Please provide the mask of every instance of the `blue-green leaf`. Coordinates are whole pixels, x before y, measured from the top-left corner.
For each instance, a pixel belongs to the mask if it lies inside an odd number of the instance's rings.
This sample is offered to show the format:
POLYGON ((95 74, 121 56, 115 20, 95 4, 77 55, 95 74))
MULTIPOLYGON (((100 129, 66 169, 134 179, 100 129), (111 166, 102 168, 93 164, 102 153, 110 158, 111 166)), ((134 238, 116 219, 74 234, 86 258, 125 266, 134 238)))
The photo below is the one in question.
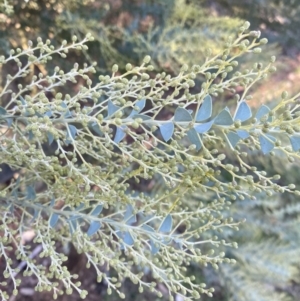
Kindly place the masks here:
POLYGON ((54 207, 55 203, 55 198, 52 198, 50 202, 50 207, 54 207))
POLYGON ((76 211, 80 211, 80 210, 85 208, 85 204, 84 203, 80 203, 80 205, 75 208, 76 211))
POLYGON ((55 213, 53 213, 50 218, 49 220, 49 224, 51 228, 55 227, 56 223, 57 224, 59 217, 59 215, 55 213))
POLYGON ((99 125, 95 122, 91 123, 93 122, 91 122, 88 124, 91 129, 97 134, 100 136, 104 135, 103 134, 103 133, 100 129, 99 125))
POLYGON ((47 132, 48 144, 51 145, 54 140, 54 136, 49 132, 47 132))
POLYGON ((208 132, 212 126, 214 122, 214 120, 212 120, 206 123, 198 124, 196 124, 194 125, 194 129, 197 131, 195 132, 202 133, 200 134, 208 132))
POLYGON ((245 139, 249 137, 250 136, 248 132, 245 130, 238 130, 236 131, 240 138, 245 139))
POLYGON ((187 133, 187 135, 191 143, 196 145, 196 150, 198 151, 200 150, 202 146, 202 142, 199 135, 193 127, 192 129, 190 129, 187 133))
POLYGON ((143 229, 148 232, 154 232, 154 229, 148 225, 144 224, 140 227, 143 229))
POLYGON ((147 120, 150 120, 152 118, 150 116, 141 114, 137 114, 131 117, 134 119, 140 118, 145 121, 147 120))
POLYGON ((174 126, 173 122, 167 122, 169 123, 165 123, 159 126, 161 133, 161 134, 163 138, 166 142, 172 137, 174 130, 174 126))
POLYGON ((130 225, 136 222, 137 221, 136 216, 137 215, 133 214, 133 208, 131 204, 127 205, 125 214, 124 215, 124 220, 126 224, 130 225))
POLYGON ((20 95, 20 100, 23 106, 25 106, 27 103, 25 99, 20 95))
POLYGON ((290 140, 292 147, 294 151, 298 151, 300 148, 300 136, 296 135, 292 135, 294 136, 290 136, 290 140))
POLYGON ((101 227, 101 222, 97 221, 92 221, 90 224, 89 228, 87 232, 87 235, 90 236, 91 236, 97 232, 101 227))
POLYGON ((145 106, 146 102, 145 99, 141 99, 143 100, 139 100, 139 101, 135 103, 136 104, 134 105, 139 107, 139 111, 138 112, 142 111, 145 106))
POLYGON ((76 216, 71 216, 67 221, 69 225, 69 229, 71 234, 73 234, 76 230, 78 225, 77 220, 80 217, 76 216))
POLYGON ((172 217, 169 213, 164 219, 161 224, 158 231, 160 232, 167 233, 171 231, 172 229, 172 217))
POLYGON ((150 241, 151 249, 151 253, 154 255, 158 253, 160 249, 160 246, 156 246, 154 241, 151 239, 150 241))
POLYGON ((32 219, 31 218, 30 223, 33 223, 39 216, 41 212, 41 210, 36 208, 34 208, 34 213, 32 219))
POLYGON ((34 135, 32 130, 29 130, 28 135, 28 139, 31 140, 34 138, 34 135))
POLYGON ((120 109, 121 108, 115 105, 109 100, 108 103, 108 117, 109 117, 115 113, 116 111, 120 109))
POLYGON ((65 118, 72 116, 71 113, 68 108, 67 104, 63 101, 61 104, 61 108, 62 107, 67 110, 65 112, 63 115, 65 118))
POLYGON ((272 138, 274 138, 275 140, 275 138, 271 136, 267 136, 267 137, 263 135, 260 135, 259 139, 262 152, 264 153, 262 154, 266 154, 270 152, 274 147, 274 143, 272 138))
POLYGON ((36 195, 35 188, 32 186, 26 186, 26 199, 30 200, 34 200, 36 199, 36 195))
POLYGON ((262 105, 257 112, 255 117, 258 121, 259 120, 264 116, 270 112, 269 106, 268 108, 266 105, 262 105))
POLYGON ((236 114, 235 112, 234 120, 241 120, 239 121, 243 122, 247 120, 252 117, 252 113, 250 108, 248 104, 244 101, 240 101, 237 107, 236 114))
POLYGON ((240 139, 241 139, 239 135, 235 133, 230 131, 230 132, 226 134, 229 144, 233 147, 231 148, 235 148, 235 147, 238 143, 240 139))
POLYGON ((8 113, 7 112, 4 108, 0 106, 0 115, 4 115, 8 113))
POLYGON ((196 116, 196 121, 202 121, 207 119, 211 117, 212 111, 212 100, 210 95, 207 95, 204 99, 202 104, 196 116))
POLYGON ((168 245, 172 242, 172 238, 163 238, 161 241, 161 243, 165 244, 163 245, 168 245))
POLYGON ((51 109, 50 111, 45 112, 44 116, 46 116, 51 117, 53 113, 52 113, 51 109))
POLYGON ((13 118, 6 118, 6 122, 7 122, 9 128, 11 126, 13 122, 13 118))
POLYGON ((101 204, 99 205, 97 205, 90 213, 90 215, 95 216, 93 217, 100 216, 98 215, 102 212, 103 208, 103 205, 101 204))
POLYGON ((125 134, 124 130, 126 127, 124 126, 120 126, 122 127, 117 127, 116 130, 115 136, 114 138, 114 142, 116 143, 118 143, 126 136, 126 132, 125 134))
POLYGON ((233 124, 233 120, 230 113, 226 107, 225 109, 220 112, 214 120, 214 124, 219 125, 228 126, 233 124))
POLYGON ((125 232, 123 235, 123 239, 124 243, 130 246, 132 246, 134 244, 134 240, 130 232, 125 232))
POLYGON ((141 100, 135 103, 134 106, 137 106, 139 109, 137 111, 133 109, 129 116, 127 117, 132 117, 142 111, 145 106, 146 102, 144 98, 143 100, 141 100))
POLYGON ((124 216, 124 220, 126 221, 131 215, 132 217, 133 211, 133 206, 130 204, 129 204, 126 206, 126 210, 124 216))
POLYGON ((136 215, 133 215, 127 219, 126 222, 127 225, 131 225, 137 222, 137 220, 136 215))
POLYGON ((77 129, 76 127, 72 125, 68 125, 69 132, 68 133, 68 137, 72 138, 74 141, 76 134, 77 136, 77 129))
POLYGON ((175 112, 174 118, 175 122, 179 122, 192 121, 192 117, 190 113, 185 109, 180 107, 178 107, 175 112))

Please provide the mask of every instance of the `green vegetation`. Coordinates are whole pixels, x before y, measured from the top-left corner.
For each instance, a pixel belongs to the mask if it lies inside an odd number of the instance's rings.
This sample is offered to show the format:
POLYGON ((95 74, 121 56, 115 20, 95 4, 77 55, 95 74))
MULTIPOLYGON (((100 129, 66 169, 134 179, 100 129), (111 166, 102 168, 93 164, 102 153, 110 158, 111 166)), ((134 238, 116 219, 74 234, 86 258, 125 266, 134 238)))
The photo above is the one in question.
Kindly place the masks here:
MULTIPOLYGON (((83 287, 78 275, 67 266, 68 251, 71 247, 84 256, 86 268, 96 273, 97 282, 105 284, 106 299, 162 297, 166 299, 187 300, 210 297, 216 300, 298 300, 296 279, 299 274, 300 237, 299 220, 299 179, 297 170, 300 146, 300 93, 290 97, 285 90, 277 101, 255 107, 251 107, 252 93, 276 71, 274 53, 279 53, 279 48, 268 46, 260 31, 251 30, 249 22, 218 15, 213 18, 205 18, 213 9, 209 6, 198 6, 192 1, 164 1, 135 3, 131 1, 4 1, 0 6, 3 10, 0 43, 4 55, 0 57, 1 79, 0 92, 0 152, 2 167, 0 190, 0 266, 4 271, 0 278, 0 295, 3 301, 18 293, 26 276, 34 278, 37 291, 50 291, 53 298, 75 293, 86 299, 89 292, 83 287), (128 297, 130 290, 126 288, 128 279, 134 284, 140 295, 128 297), (32 244, 24 243, 23 235, 32 229, 34 233, 32 244), (36 245, 42 247, 39 256, 32 257, 36 245), (18 269, 16 259, 26 263, 24 270, 18 269)), ((231 1, 214 1, 218 9, 231 1)))

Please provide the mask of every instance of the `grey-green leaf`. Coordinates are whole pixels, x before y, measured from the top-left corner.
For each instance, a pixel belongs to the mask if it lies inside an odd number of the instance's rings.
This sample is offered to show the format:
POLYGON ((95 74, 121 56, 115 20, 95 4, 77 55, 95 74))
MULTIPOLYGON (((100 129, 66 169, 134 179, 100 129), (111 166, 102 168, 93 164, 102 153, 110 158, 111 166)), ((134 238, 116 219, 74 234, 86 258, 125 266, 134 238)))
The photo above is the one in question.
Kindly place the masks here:
POLYGON ((152 119, 151 118, 150 116, 142 114, 136 114, 132 116, 133 119, 140 118, 145 121, 148 120, 152 119))
POLYGON ((300 148, 300 136, 296 135, 292 135, 294 136, 290 136, 290 140, 292 147, 294 151, 298 151, 300 148))
POLYGON ((255 117, 258 121, 259 120, 264 116, 270 112, 269 106, 268 108, 266 105, 262 105, 257 112, 255 117))
POLYGON ((191 143, 196 145, 196 150, 198 151, 200 150, 202 146, 202 142, 199 135, 195 129, 194 128, 190 129, 187 133, 187 135, 191 143))
POLYGON ((97 232, 101 227, 101 222, 97 221, 92 221, 90 224, 89 228, 87 232, 87 235, 90 236, 91 236, 97 232))
POLYGON ((53 134, 52 134, 49 132, 47 132, 48 144, 51 145, 54 140, 54 138, 53 134))
POLYGON ((65 118, 72 116, 72 115, 68 108, 67 104, 63 101, 61 104, 61 108, 62 107, 67 110, 65 112, 63 115, 65 118))
POLYGON ((130 232, 125 232, 123 235, 123 239, 124 243, 130 246, 132 246, 134 244, 134 240, 130 232))
POLYGON ((225 109, 220 112, 214 120, 214 124, 218 125, 229 126, 233 124, 233 120, 230 114, 230 113, 226 107, 225 109))
POLYGON ((158 253, 160 249, 160 247, 155 245, 155 243, 151 238, 150 243, 151 247, 151 251, 152 255, 154 255, 158 253))
POLYGON ((31 200, 35 200, 36 198, 36 192, 34 186, 26 186, 26 199, 31 200))
POLYGON ((210 95, 207 95, 204 99, 202 104, 196 116, 196 121, 203 121, 211 117, 212 111, 212 100, 210 95))
POLYGON ((0 115, 4 115, 8 113, 7 112, 4 108, 0 106, 0 115))
POLYGON ((231 146, 233 147, 231 148, 235 148, 235 147, 238 143, 240 139, 241 139, 239 135, 235 133, 230 131, 230 132, 226 134, 228 141, 230 145, 231 146))
POLYGON ((249 137, 250 136, 248 132, 245 130, 238 130, 236 131, 240 138, 245 139, 249 137))
POLYGON ((99 205, 97 205, 90 213, 90 215, 95 216, 93 217, 100 216, 98 215, 102 212, 103 208, 103 205, 101 204, 99 205))
POLYGON ((262 152, 264 153, 262 154, 266 154, 270 152, 274 147, 274 143, 269 135, 269 137, 263 136, 265 135, 260 135, 259 139, 262 152))
POLYGON ((56 223, 57 224, 59 217, 59 215, 55 213, 53 213, 50 218, 49 220, 49 224, 51 228, 55 227, 56 223))
POLYGON ((161 224, 158 231, 161 232, 165 233, 169 233, 172 229, 172 217, 169 213, 164 219, 161 224))
POLYGON ((6 122, 7 122, 9 128, 11 126, 13 122, 13 118, 6 118, 6 122))
POLYGON ((72 125, 68 125, 69 131, 69 135, 71 136, 68 136, 74 140, 76 135, 77 135, 77 129, 76 127, 72 125))
POLYGON ((135 103, 135 107, 136 105, 139 109, 138 110, 134 110, 134 108, 128 117, 132 117, 142 111, 145 106, 146 102, 144 98, 143 100, 141 100, 135 103))
POLYGON ((103 133, 100 129, 99 125, 95 122, 91 123, 93 122, 91 122, 88 124, 91 129, 97 134, 100 136, 104 135, 103 134, 103 133))
POLYGON ((115 105, 109 100, 108 103, 108 117, 109 117, 115 113, 116 111, 120 109, 121 108, 115 105))
POLYGON ((126 132, 125 134, 124 130, 126 127, 124 126, 120 126, 122 127, 117 127, 116 130, 115 136, 114 138, 114 142, 116 143, 118 143, 126 136, 126 132))
POLYGON ((169 123, 165 123, 159 126, 161 133, 161 134, 163 138, 166 142, 171 138, 174 132, 174 126, 173 122, 167 122, 169 123))
POLYGON ((194 125, 194 129, 197 131, 195 132, 202 133, 200 134, 208 132, 212 126, 214 122, 214 120, 208 122, 207 123, 197 124, 194 125))
POLYGON ((68 222, 71 235, 72 234, 76 231, 78 225, 77 220, 80 218, 77 216, 72 216, 67 220, 68 222))
POLYGON ((174 118, 175 122, 181 122, 192 121, 192 117, 190 113, 185 109, 180 107, 178 107, 175 112, 174 118))
POLYGON ((131 215, 132 217, 133 211, 133 206, 130 204, 129 204, 126 206, 126 210, 124 216, 124 220, 126 221, 131 215))
POLYGON ((242 102, 239 102, 234 118, 234 120, 241 120, 239 121, 243 122, 247 120, 252 117, 252 113, 250 108, 248 104, 244 101, 240 101, 242 102))
POLYGON ((154 232, 154 229, 148 225, 145 224, 141 226, 142 229, 148 232, 154 232))

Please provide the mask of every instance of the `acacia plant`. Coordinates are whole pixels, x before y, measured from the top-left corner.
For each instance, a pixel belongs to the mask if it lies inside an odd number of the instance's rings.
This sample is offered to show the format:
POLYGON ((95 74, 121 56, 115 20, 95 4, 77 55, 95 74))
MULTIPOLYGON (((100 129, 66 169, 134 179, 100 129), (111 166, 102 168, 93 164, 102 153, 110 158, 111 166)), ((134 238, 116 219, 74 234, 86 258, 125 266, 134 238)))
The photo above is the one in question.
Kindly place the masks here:
MULTIPOLYGON (((153 277, 167 288, 171 301, 176 294, 187 300, 197 299, 202 293, 212 297, 213 289, 197 282, 194 276, 186 276, 186 266, 195 263, 203 266, 212 265, 216 270, 221 263, 234 263, 234 259, 227 258, 220 247, 223 245, 236 248, 236 242, 209 233, 214 230, 237 229, 240 221, 223 215, 232 200, 248 198, 255 199, 255 193, 271 194, 287 192, 299 195, 294 184, 279 186, 279 175, 269 174, 247 163, 247 151, 257 151, 266 156, 287 156, 291 162, 299 158, 300 138, 298 94, 291 98, 283 91, 281 101, 271 109, 264 104, 254 112, 248 104, 249 92, 253 85, 275 71, 273 56, 267 64, 257 63, 249 70, 237 71, 238 58, 248 53, 260 53, 260 46, 266 44, 266 39, 260 39, 260 32, 248 30, 250 24, 246 22, 233 37, 228 38, 226 45, 217 55, 211 55, 208 49, 205 61, 199 65, 183 66, 175 77, 164 73, 156 74, 148 55, 140 66, 126 65, 126 72, 119 74, 117 65, 112 66, 112 74, 95 78, 95 66, 74 64, 72 70, 63 70, 58 66, 46 75, 33 73, 33 65, 46 65, 55 55, 66 59, 69 51, 87 49, 86 43, 93 39, 90 34, 80 41, 74 36, 70 45, 65 41, 57 48, 40 38, 35 42, 29 42, 26 49, 11 50, 9 55, 0 59, 2 70, 8 63, 12 71, 3 80, 0 92, 1 161, 18 171, 18 177, 7 185, 1 187, 0 198, 1 217, 0 222, 0 255, 7 265, 3 275, 12 281, 17 295, 20 281, 9 254, 13 249, 17 258, 27 263, 24 275, 37 277, 37 290, 53 290, 53 297, 76 290, 84 299, 88 292, 81 289, 76 275, 70 273, 63 264, 67 257, 57 245, 71 242, 87 259, 87 266, 96 270, 99 282, 106 279, 108 295, 114 290, 123 298, 122 283, 126 277, 139 286, 140 293, 145 289, 162 294, 156 285, 145 276, 149 269, 153 277), (44 266, 31 258, 32 248, 21 243, 22 233, 31 228, 35 233, 34 242, 43 247, 39 257, 49 257, 50 266, 44 266), (237 105, 219 109, 218 97, 226 92, 230 92, 237 105), (148 192, 137 189, 133 182, 153 181, 155 188, 148 192), (207 194, 212 197, 206 202, 187 201, 192 194, 207 194), (67 94, 60 92, 78 82, 81 86, 67 94), (234 157, 234 164, 228 163, 224 149, 234 157), (240 96, 234 89, 239 86, 245 87, 240 96), (117 276, 113 276, 107 270, 116 270, 117 276)), ((1 282, 0 293, 2 300, 7 300, 9 296, 1 282)))

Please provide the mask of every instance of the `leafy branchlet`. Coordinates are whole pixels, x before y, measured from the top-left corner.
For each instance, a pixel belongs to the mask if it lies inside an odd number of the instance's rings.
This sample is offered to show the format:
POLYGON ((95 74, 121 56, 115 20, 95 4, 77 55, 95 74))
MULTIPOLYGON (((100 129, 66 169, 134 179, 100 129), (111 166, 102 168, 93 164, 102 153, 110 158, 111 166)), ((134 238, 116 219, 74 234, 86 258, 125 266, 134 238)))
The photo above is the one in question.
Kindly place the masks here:
MULTIPOLYGON (((260 45, 267 43, 265 39, 259 40, 260 32, 248 32, 249 23, 245 23, 235 39, 229 39, 226 48, 218 55, 208 58, 202 65, 184 66, 176 77, 161 73, 154 77, 150 57, 146 56, 141 66, 126 65, 126 73, 119 74, 117 65, 112 66, 112 74, 95 79, 95 66, 75 64, 73 69, 66 72, 57 67, 51 73, 34 75, 31 66, 46 63, 55 55, 65 58, 70 50, 86 49, 85 43, 93 38, 89 35, 80 43, 75 36, 70 46, 65 42, 57 49, 48 41, 29 42, 28 49, 11 51, 10 56, 0 58, 2 66, 14 62, 17 71, 7 76, 0 93, 0 99, 9 99, 0 109, 1 142, 0 147, 2 161, 20 171, 18 179, 2 189, 0 203, 2 214, 1 225, 0 254, 6 261, 5 277, 13 279, 16 291, 19 283, 7 253, 13 244, 18 246, 17 257, 28 262, 25 274, 38 277, 37 289, 53 289, 54 297, 63 292, 58 287, 57 279, 63 283, 67 293, 76 290, 84 298, 88 292, 82 291, 74 276, 62 265, 67 257, 57 251, 53 241, 72 242, 78 251, 85 253, 89 265, 96 269, 99 282, 104 278, 108 285, 108 294, 114 289, 124 298, 121 286, 124 278, 129 278, 141 288, 147 288, 160 294, 154 283, 148 283, 144 275, 149 267, 154 278, 166 286, 172 299, 172 292, 181 295, 187 300, 198 298, 200 293, 211 296, 213 289, 195 283, 193 277, 185 277, 186 265, 193 263, 210 264, 217 269, 220 262, 234 262, 222 253, 214 254, 215 249, 221 245, 236 247, 236 243, 224 241, 217 237, 203 238, 211 231, 229 227, 237 230, 239 222, 223 217, 222 211, 230 205, 230 200, 250 198, 257 192, 264 192, 268 195, 279 192, 299 193, 293 185, 281 186, 277 185, 278 175, 269 175, 246 162, 247 152, 257 151, 274 156, 283 153, 291 163, 299 157, 300 139, 298 94, 290 99, 284 91, 281 102, 272 109, 264 105, 254 114, 247 103, 248 93, 254 84, 274 71, 274 57, 265 66, 260 63, 255 64, 251 70, 237 71, 238 58, 247 52, 260 53, 260 45), (35 229, 35 241, 44 247, 40 257, 48 257, 52 260, 49 268, 41 267, 29 258, 30 250, 21 244, 20 237, 27 228, 35 229), (232 93, 238 102, 236 108, 215 109, 218 96, 226 91, 232 93), (155 193, 134 192, 132 183, 143 180, 159 183, 155 193), (188 204, 185 200, 188 195, 195 192, 212 195, 211 201, 188 204), (64 94, 60 92, 61 87, 84 82, 76 93, 64 94), (118 272, 118 279, 100 269, 104 264, 118 272), (237 160, 234 165, 226 161, 225 149, 232 152, 237 160), (235 93, 236 86, 245 87, 241 96, 235 93), (229 174, 230 181, 224 181, 223 172, 229 174), (10 89, 17 82, 17 91, 10 89), (41 183, 43 188, 39 189, 36 184, 41 183)), ((0 291, 3 300, 8 296, 0 291)))

